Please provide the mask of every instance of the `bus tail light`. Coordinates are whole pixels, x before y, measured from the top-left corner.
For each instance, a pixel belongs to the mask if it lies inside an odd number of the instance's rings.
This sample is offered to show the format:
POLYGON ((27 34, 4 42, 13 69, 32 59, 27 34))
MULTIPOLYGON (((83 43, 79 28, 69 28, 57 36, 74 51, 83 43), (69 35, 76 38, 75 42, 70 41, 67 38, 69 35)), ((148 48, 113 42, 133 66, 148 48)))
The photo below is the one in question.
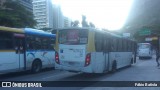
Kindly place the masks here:
POLYGON ((86 56, 85 61, 85 66, 88 66, 90 64, 91 58, 91 54, 89 52, 86 56))
POLYGON ((55 60, 57 64, 61 63, 59 61, 59 56, 58 52, 55 52, 55 60))

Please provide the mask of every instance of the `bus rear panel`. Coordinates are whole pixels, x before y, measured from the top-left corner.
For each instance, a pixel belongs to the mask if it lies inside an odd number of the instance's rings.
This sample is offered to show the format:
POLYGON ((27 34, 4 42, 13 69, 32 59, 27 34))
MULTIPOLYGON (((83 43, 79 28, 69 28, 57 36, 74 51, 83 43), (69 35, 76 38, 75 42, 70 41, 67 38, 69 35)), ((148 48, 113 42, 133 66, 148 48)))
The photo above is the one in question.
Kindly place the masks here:
POLYGON ((139 43, 138 46, 138 55, 140 59, 145 57, 152 58, 152 54, 151 45, 150 43, 139 43))
POLYGON ((88 53, 87 51, 88 35, 88 30, 82 29, 83 30, 78 30, 73 29, 69 30, 59 30, 59 38, 58 43, 59 41, 59 46, 58 53, 57 51, 55 56, 56 60, 56 64, 55 67, 56 69, 60 69, 69 71, 73 71, 77 72, 82 71, 86 71, 84 70, 86 67, 87 69, 90 64, 91 57, 91 53, 88 53))

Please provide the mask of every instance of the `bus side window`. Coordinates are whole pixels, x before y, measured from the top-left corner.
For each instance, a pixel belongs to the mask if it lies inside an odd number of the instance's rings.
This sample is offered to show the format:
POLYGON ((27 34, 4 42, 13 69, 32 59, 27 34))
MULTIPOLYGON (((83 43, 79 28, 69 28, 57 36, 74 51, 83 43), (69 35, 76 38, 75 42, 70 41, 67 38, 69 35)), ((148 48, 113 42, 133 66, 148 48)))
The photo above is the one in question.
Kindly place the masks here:
POLYGON ((127 51, 129 51, 129 42, 130 41, 126 40, 127 51))
POLYGON ((129 49, 131 53, 132 50, 132 42, 130 40, 129 45, 129 49))
POLYGON ((42 41, 43 39, 42 46, 45 51, 46 50, 54 50, 54 39, 52 38, 43 38, 42 41))
POLYGON ((106 36, 104 36, 103 47, 104 52, 109 52, 109 38, 106 36))
POLYGON ((36 48, 36 46, 35 43, 36 45, 35 41, 35 37, 31 36, 33 35, 28 35, 27 38, 27 50, 35 50, 36 48))
POLYGON ((114 51, 114 41, 112 37, 112 39, 111 42, 112 40, 111 45, 111 51, 114 51))
POLYGON ((13 49, 14 48, 13 43, 12 33, 4 32, 0 32, 0 49, 2 50, 6 50, 13 49))
POLYGON ((117 39, 117 51, 120 52, 121 50, 121 45, 122 47, 121 43, 121 40, 119 39, 117 39))
POLYGON ((47 50, 48 48, 48 38, 41 38, 41 49, 43 50, 47 50))
POLYGON ((102 52, 103 45, 103 41, 101 40, 103 40, 102 35, 98 32, 96 32, 95 35, 95 48, 97 52, 102 52))
POLYGON ((122 49, 123 47, 122 51, 125 52, 126 50, 125 40, 123 38, 122 43, 122 49))
POLYGON ((124 51, 123 50, 122 41, 122 39, 119 40, 120 52, 124 51))
POLYGON ((111 44, 112 42, 111 47, 111 51, 113 51, 113 52, 117 51, 117 44, 116 40, 117 42, 116 38, 112 37, 112 41, 111 44))
POLYGON ((49 44, 47 45, 49 45, 49 49, 52 50, 54 50, 55 40, 56 39, 52 38, 49 40, 49 44))
POLYGON ((124 48, 125 52, 127 52, 127 48, 128 48, 127 44, 127 40, 124 41, 125 49, 124 48))
POLYGON ((128 43, 129 52, 131 52, 131 42, 129 40, 128 43))
POLYGON ((116 43, 117 46, 117 50, 115 50, 119 52, 120 50, 120 40, 118 38, 116 42, 117 44, 116 43))
POLYGON ((42 49, 41 48, 41 41, 40 37, 35 37, 35 39, 34 46, 36 50, 42 49))

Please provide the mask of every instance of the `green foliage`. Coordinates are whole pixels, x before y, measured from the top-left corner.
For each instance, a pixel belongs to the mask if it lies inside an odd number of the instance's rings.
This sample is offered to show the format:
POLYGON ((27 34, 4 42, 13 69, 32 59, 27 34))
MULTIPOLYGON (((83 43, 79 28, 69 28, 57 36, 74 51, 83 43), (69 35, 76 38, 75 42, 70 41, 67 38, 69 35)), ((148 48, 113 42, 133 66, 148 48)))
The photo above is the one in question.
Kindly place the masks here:
POLYGON ((36 24, 36 22, 33 18, 33 16, 32 12, 27 11, 22 5, 20 5, 18 1, 6 0, 6 1, 3 6, 5 7, 0 7, 0 25, 3 26, 14 27, 18 28, 31 27, 33 28, 36 24))
POLYGON ((89 24, 90 27, 95 28, 95 26, 91 21, 89 24))
POLYGON ((70 26, 77 27, 79 26, 79 22, 80 21, 76 20, 70 24, 73 24, 70 26))

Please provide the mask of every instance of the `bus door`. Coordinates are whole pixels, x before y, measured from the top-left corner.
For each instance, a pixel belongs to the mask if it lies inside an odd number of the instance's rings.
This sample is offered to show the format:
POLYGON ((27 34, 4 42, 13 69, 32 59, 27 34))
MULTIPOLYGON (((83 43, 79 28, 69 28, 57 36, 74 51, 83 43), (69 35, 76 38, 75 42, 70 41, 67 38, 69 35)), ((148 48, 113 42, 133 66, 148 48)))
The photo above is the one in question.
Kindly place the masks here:
POLYGON ((15 42, 15 51, 17 52, 15 52, 17 56, 19 63, 18 61, 19 65, 19 69, 21 70, 26 68, 24 68, 25 66, 25 35, 23 34, 14 34, 15 42))

